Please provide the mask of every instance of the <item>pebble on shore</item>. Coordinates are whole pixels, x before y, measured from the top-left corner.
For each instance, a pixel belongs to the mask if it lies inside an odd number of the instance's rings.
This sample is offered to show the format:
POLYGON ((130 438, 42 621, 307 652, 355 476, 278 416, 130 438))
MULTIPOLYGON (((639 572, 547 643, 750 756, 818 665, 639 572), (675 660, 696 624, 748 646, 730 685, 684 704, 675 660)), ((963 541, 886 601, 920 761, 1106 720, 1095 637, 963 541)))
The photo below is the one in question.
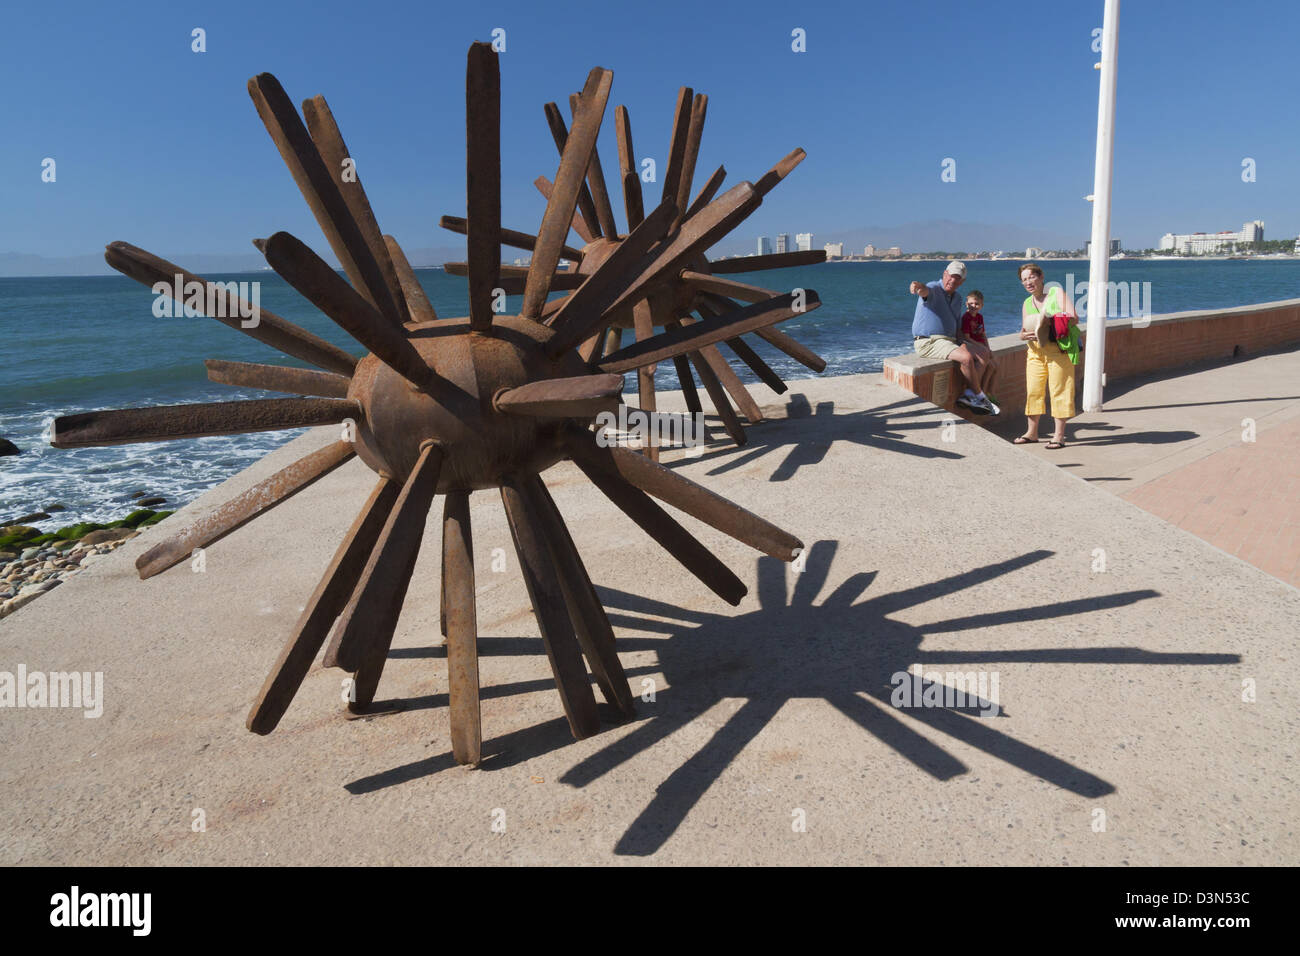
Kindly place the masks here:
MULTIPOLYGON (((124 525, 115 528, 98 526, 87 529, 76 538, 47 540, 28 547, 21 541, 5 545, 0 551, 0 619, 5 617, 58 586, 66 578, 110 553, 170 512, 154 513, 148 511, 147 516, 154 519, 148 524, 137 518, 138 528, 124 525)), ((18 525, 1 529, 5 532, 20 531, 18 525)), ((129 520, 139 515, 138 510, 123 520, 129 520)), ((63 530, 81 529, 75 525, 63 530)), ((37 529, 21 529, 33 532, 37 529)), ((35 533, 30 537, 42 537, 35 533)))

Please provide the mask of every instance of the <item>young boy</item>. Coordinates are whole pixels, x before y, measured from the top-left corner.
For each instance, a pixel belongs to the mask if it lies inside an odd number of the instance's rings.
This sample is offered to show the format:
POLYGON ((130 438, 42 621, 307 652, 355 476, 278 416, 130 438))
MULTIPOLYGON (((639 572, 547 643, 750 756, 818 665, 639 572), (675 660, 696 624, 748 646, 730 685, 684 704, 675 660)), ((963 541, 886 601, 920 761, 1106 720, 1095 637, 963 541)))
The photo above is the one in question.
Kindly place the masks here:
POLYGON ((980 290, 972 290, 966 297, 966 310, 961 319, 960 336, 976 360, 986 365, 989 370, 984 387, 986 394, 991 393, 996 376, 997 367, 992 355, 985 329, 982 313, 984 298, 980 290))

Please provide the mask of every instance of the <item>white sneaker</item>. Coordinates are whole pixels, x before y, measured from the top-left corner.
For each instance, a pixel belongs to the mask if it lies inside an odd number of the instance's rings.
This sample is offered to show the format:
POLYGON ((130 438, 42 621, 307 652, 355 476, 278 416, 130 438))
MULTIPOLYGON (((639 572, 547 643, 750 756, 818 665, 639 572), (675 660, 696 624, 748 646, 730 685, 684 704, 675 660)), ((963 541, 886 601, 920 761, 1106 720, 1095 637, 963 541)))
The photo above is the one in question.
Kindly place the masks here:
POLYGON ((989 415, 994 414, 993 408, 987 399, 976 397, 971 400, 968 407, 977 414, 984 415, 989 415))

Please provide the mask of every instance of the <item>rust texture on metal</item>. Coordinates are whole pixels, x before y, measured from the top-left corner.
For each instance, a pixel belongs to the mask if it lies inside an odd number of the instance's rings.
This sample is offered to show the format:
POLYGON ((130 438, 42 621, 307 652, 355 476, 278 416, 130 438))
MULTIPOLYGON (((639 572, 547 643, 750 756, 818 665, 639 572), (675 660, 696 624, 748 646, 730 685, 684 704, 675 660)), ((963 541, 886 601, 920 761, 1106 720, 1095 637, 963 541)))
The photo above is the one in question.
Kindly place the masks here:
MULTIPOLYGON (((603 173, 603 168, 599 158, 598 146, 593 145, 588 170, 588 181, 590 194, 595 207, 597 222, 602 236, 614 238, 619 235, 603 173)), ((577 117, 579 94, 574 93, 569 97, 571 115, 577 117)))
POLYGON ((580 739, 598 732, 600 721, 595 700, 584 665, 573 622, 569 615, 557 569, 548 548, 540 517, 529 501, 523 486, 525 482, 517 478, 504 481, 500 492, 529 596, 560 695, 562 705, 574 737, 580 739))
POLYGON ((539 527, 548 546, 581 649, 606 701, 628 717, 634 716, 635 710, 626 675, 617 655, 615 635, 561 515, 540 476, 531 476, 522 483, 521 488, 530 507, 537 516, 539 527))
POLYGON ((466 98, 467 134, 467 246, 469 266, 469 290, 471 325, 474 332, 489 332, 492 323, 494 291, 497 287, 501 264, 500 151, 500 78, 497 58, 492 50, 477 45, 471 48, 467 65, 466 98))
POLYGON ((325 98, 318 95, 303 102, 302 107, 308 130, 327 167, 337 179, 338 187, 365 244, 367 254, 378 266, 385 295, 368 295, 369 300, 396 325, 402 325, 410 318, 403 288, 399 280, 389 248, 385 242, 361 182, 358 171, 325 98))
POLYGON ((268 72, 248 80, 248 91, 265 126, 344 270, 359 292, 386 316, 397 319, 399 312, 389 295, 382 272, 345 200, 333 173, 327 166, 302 119, 278 80, 268 72))
MULTIPOLYGON (((641 411, 652 414, 657 411, 657 402, 654 384, 654 377, 657 365, 652 363, 637 368, 638 399, 641 411)), ((645 341, 654 335, 653 314, 649 300, 641 300, 633 306, 633 328, 636 341, 645 341)), ((658 461, 660 456, 658 444, 650 442, 645 452, 652 461, 658 461)))
POLYGON ((302 611, 294 631, 268 675, 247 719, 247 729, 263 736, 275 729, 301 685, 336 619, 351 595, 401 489, 396 482, 381 478, 341 543, 325 573, 302 611))
POLYGON ((587 446, 587 460, 595 467, 617 473, 637 487, 656 498, 708 524, 741 542, 783 561, 792 561, 801 543, 796 537, 723 497, 661 465, 648 461, 644 457, 624 448, 602 448, 592 443, 587 446))
POLYGON ((62 416, 55 419, 50 444, 57 448, 103 446, 276 430, 336 423, 362 418, 362 405, 357 401, 320 398, 296 398, 292 399, 264 399, 98 411, 62 416))
POLYGON ((557 418, 583 418, 595 416, 602 411, 615 411, 620 403, 624 377, 616 374, 592 374, 572 378, 544 380, 505 390, 495 397, 493 403, 496 409, 507 414, 518 414, 557 418))
POLYGON ((714 274, 727 274, 794 267, 822 263, 826 261, 826 254, 824 250, 798 250, 782 253, 778 253, 747 257, 743 257, 714 261, 709 264, 709 271, 714 274))
POLYGON ((689 132, 690 120, 694 94, 690 87, 680 87, 678 94, 669 143, 668 156, 664 175, 662 200, 675 202, 682 177, 682 169, 689 132))
POLYGON ((624 288, 619 280, 630 268, 636 268, 653 245, 664 237, 677 210, 671 203, 663 203, 637 226, 627 238, 588 275, 583 283, 547 323, 557 332, 548 346, 549 355, 559 355, 595 334, 607 321, 604 317, 613 302, 624 288))
POLYGON ((721 315, 713 315, 688 327, 671 328, 650 340, 630 345, 601 361, 599 366, 606 372, 628 371, 648 362, 658 362, 735 336, 744 332, 766 327, 819 307, 820 301, 813 290, 804 290, 802 309, 794 293, 782 295, 721 315))
POLYGON ((445 453, 438 443, 424 443, 420 456, 407 478, 350 599, 339 618, 338 658, 341 665, 356 671, 350 709, 362 709, 371 702, 391 642, 420 545, 428 512, 433 501, 445 453))
POLYGON ((564 144, 561 161, 538 235, 538 244, 533 254, 524 295, 522 314, 527 317, 537 317, 551 287, 551 279, 556 269, 580 191, 585 188, 586 171, 599 130, 612 81, 612 72, 597 67, 592 70, 579 100, 579 110, 564 144))
MULTIPOLYGON (((501 228, 500 233, 500 240, 502 245, 532 251, 537 245, 537 236, 511 229, 501 228)), ((468 234, 468 221, 463 217, 441 216, 439 224, 442 228, 461 234, 468 234)), ((561 248, 561 253, 564 258, 574 261, 580 261, 583 255, 580 250, 564 244, 561 248)))
MULTIPOLYGON (((284 231, 255 242, 273 269, 368 351, 360 360, 264 310, 256 327, 220 320, 324 372, 262 363, 209 360, 209 376, 221 383, 315 396, 90 412, 56 418, 52 443, 59 447, 148 441, 350 422, 345 437, 303 457, 148 551, 136 565, 143 578, 162 572, 199 547, 222 547, 221 538, 354 458, 380 476, 274 662, 246 722, 250 731, 265 735, 281 723, 323 646, 323 665, 353 672, 348 711, 374 714, 374 702, 435 498, 444 494, 439 600, 441 631, 446 635, 451 747, 455 761, 473 766, 483 759, 471 507, 472 491, 499 489, 538 628, 572 733, 581 738, 601 729, 592 680, 619 714, 632 715, 634 702, 609 619, 542 473, 566 458, 656 543, 717 595, 735 605, 747 587, 715 553, 654 499, 766 554, 791 561, 800 546, 795 537, 638 453, 606 447, 592 428, 601 413, 619 411, 624 372, 636 371, 643 409, 654 410, 653 374, 656 363, 670 358, 681 375, 689 408, 700 409, 691 362, 735 441, 745 437, 727 390, 752 422, 757 407, 716 346, 725 341, 769 384, 780 379, 739 338, 794 315, 792 296, 764 293, 743 308, 728 296, 753 297, 742 283, 716 283, 704 252, 756 209, 764 189, 744 182, 715 199, 721 169, 683 214, 699 150, 706 100, 686 89, 679 95, 661 204, 645 216, 627 112, 619 108, 615 128, 629 233, 618 234, 595 147, 613 80, 609 70, 592 69, 582 92, 571 99, 572 125, 547 109, 561 158, 553 180, 537 181, 549 202, 536 235, 502 229, 500 221, 500 78, 498 57, 488 44, 473 44, 467 60, 467 217, 443 217, 443 225, 468 236, 467 274, 471 315, 438 319, 398 242, 382 232, 359 181, 333 170, 355 165, 323 97, 304 101, 305 124, 273 75, 261 74, 248 84, 258 111, 344 269, 344 280, 315 252, 284 231), (491 298, 502 287, 525 296, 520 315, 495 314, 491 298), (501 244, 533 250, 528 269, 501 266, 501 244), (581 250, 565 244, 572 228, 589 243, 581 250), (621 348, 623 329, 635 330, 635 342, 621 348)), ((226 315, 238 315, 238 296, 123 242, 107 250, 107 262, 140 282, 194 282, 226 315)), ((769 189, 796 161, 787 156, 762 182, 769 189)))
POLYGON ((236 386, 243 386, 282 393, 325 397, 346 398, 350 384, 350 377, 327 372, 289 367, 232 361, 210 359, 205 361, 209 379, 214 382, 236 386))
MULTIPOLYGON (((714 279, 713 273, 745 272, 825 262, 825 252, 797 252, 709 261, 706 252, 750 215, 766 195, 807 157, 803 148, 793 149, 753 183, 742 183, 715 200, 727 172, 719 166, 687 206, 698 162, 709 97, 683 86, 678 92, 663 171, 662 196, 678 210, 666 235, 643 260, 641 272, 599 317, 588 314, 594 291, 583 287, 568 297, 583 316, 580 326, 569 324, 553 347, 562 350, 581 340, 583 358, 595 363, 609 357, 611 336, 597 337, 601 327, 631 328, 646 321, 634 306, 648 307, 651 328, 670 329, 696 315, 705 322, 743 307, 724 303, 729 295, 757 305, 782 294, 743 283, 714 279)), ((617 232, 602 164, 593 144, 584 180, 579 186, 569 224, 584 242, 578 271, 589 275, 633 237, 645 217, 642 184, 636 162, 629 111, 622 104, 615 109, 614 121, 627 234, 617 232)), ((758 404, 717 346, 705 346, 673 359, 678 378, 692 412, 699 403, 696 376, 709 394, 730 438, 743 445, 744 433, 726 392, 751 423, 761 420, 758 404)), ((725 340, 739 362, 778 394, 788 390, 782 378, 741 335, 752 332, 810 369, 822 371, 826 362, 785 334, 764 335, 759 329, 748 329, 725 340)), ((524 312, 552 323, 556 312, 568 312, 570 307, 555 300, 537 306, 539 262, 535 256, 528 285, 535 287, 524 312)), ((568 145, 568 133, 554 103, 546 104, 546 120, 562 158, 568 145)), ((643 410, 655 409, 653 365, 638 372, 638 389, 643 410)), ((557 271, 547 292, 564 291, 569 272, 557 271)), ((555 191, 544 175, 535 182, 549 201, 555 191)), ((569 99, 576 122, 582 97, 576 94, 569 99)), ((656 459, 658 449, 646 447, 643 453, 656 459)), ((459 231, 460 223, 447 222, 448 227, 459 231)), ((517 281, 505 291, 519 292, 517 281)), ((559 213, 551 220, 558 229, 559 213)))
POLYGON ((794 150, 777 163, 774 167, 761 177, 755 185, 760 194, 765 195, 769 192, 798 165, 806 158, 806 153, 801 147, 794 150))
POLYGON ((357 360, 340 348, 263 308, 254 309, 230 289, 231 283, 213 283, 131 244, 119 241, 108 244, 105 254, 107 265, 151 288, 160 286, 164 294, 175 300, 173 293, 179 288, 182 305, 193 304, 198 311, 281 352, 326 370, 349 376, 353 373, 357 360))
POLYGON ((629 232, 637 226, 644 217, 644 201, 639 170, 637 166, 632 140, 630 117, 626 107, 621 105, 616 108, 616 137, 618 146, 620 177, 623 185, 625 212, 629 232))
POLYGON ((271 267, 305 297, 343 328, 364 347, 417 386, 436 389, 440 379, 420 358, 401 328, 387 321, 344 279, 300 240, 286 232, 277 232, 266 240, 263 251, 271 267))
POLYGON ((403 291, 409 315, 408 325, 435 320, 437 315, 418 279, 405 254, 395 238, 385 234, 384 241, 403 291))
MULTIPOLYGON (((725 430, 734 443, 740 446, 747 444, 748 437, 717 375, 698 350, 684 353, 713 404, 725 430)), ((680 328, 680 323, 672 323, 667 327, 670 332, 680 328)))
POLYGON ((689 360, 684 356, 673 356, 673 362, 678 378, 683 387, 683 395, 689 414, 694 415, 702 414, 702 405, 690 369, 689 360))
MULTIPOLYGON (((698 354, 709 367, 731 397, 739 411, 743 414, 751 425, 762 421, 763 417, 759 407, 716 345, 710 344, 699 349, 698 354)), ((684 316, 681 321, 686 327, 692 323, 684 316)))
POLYGON ((687 218, 691 217, 710 202, 716 194, 726 176, 725 166, 719 166, 701 189, 687 210, 686 214, 687 218))
MULTIPOLYGON (((596 238, 587 227, 580 214, 575 210, 570 221, 570 228, 575 232, 587 243, 593 242, 596 238)), ((539 176, 533 183, 549 204, 553 192, 553 184, 546 176, 539 176)))
POLYGON ((703 93, 694 95, 689 121, 675 206, 684 213, 690 206, 690 194, 700 147, 707 107, 708 97, 703 93))
POLYGON ((145 579, 163 571, 188 557, 195 549, 208 546, 267 510, 281 503, 352 458, 355 453, 351 443, 338 441, 306 456, 238 495, 167 540, 149 549, 135 561, 139 577, 145 579))
POLYGON ((730 604, 737 605, 747 592, 747 587, 723 562, 645 493, 615 471, 604 469, 602 460, 594 453, 599 450, 591 434, 574 432, 566 435, 566 447, 575 462, 591 481, 621 510, 704 584, 730 604))
MULTIPOLYGON (((587 231, 594 239, 602 237, 602 232, 596 212, 594 200, 585 180, 580 183, 577 199, 577 209, 587 227, 587 231)), ((563 155, 568 136, 568 130, 555 103, 547 103, 544 107, 544 112, 558 151, 563 155)), ((574 104, 576 113, 577 98, 575 95, 574 104)))
POLYGON ((460 764, 477 765, 481 757, 481 719, 479 695, 475 578, 468 492, 454 491, 447 495, 444 501, 441 610, 443 618, 442 630, 446 638, 451 736, 454 757, 460 764))

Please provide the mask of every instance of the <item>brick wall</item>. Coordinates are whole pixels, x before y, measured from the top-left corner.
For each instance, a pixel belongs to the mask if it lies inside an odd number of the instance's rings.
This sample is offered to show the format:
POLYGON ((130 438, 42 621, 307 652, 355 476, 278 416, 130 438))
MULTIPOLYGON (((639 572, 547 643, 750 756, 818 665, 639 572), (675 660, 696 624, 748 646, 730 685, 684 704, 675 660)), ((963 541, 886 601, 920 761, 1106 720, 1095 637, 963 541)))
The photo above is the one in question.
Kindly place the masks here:
MULTIPOLYGON (((1117 319, 1107 322, 1105 372, 1108 383, 1147 373, 1300 344, 1300 298, 1232 309, 1174 313, 1141 319, 1117 319)), ((970 415, 953 404, 966 385, 959 366, 953 361, 923 359, 911 353, 884 360, 884 378, 915 394, 972 421, 989 422, 987 417, 970 415)), ((1024 414, 1026 345, 1015 334, 990 339, 999 374, 992 390, 1002 404, 1003 417, 1024 414)), ((1076 411, 1081 411, 1083 378, 1087 352, 1086 344, 1076 371, 1076 411)))

